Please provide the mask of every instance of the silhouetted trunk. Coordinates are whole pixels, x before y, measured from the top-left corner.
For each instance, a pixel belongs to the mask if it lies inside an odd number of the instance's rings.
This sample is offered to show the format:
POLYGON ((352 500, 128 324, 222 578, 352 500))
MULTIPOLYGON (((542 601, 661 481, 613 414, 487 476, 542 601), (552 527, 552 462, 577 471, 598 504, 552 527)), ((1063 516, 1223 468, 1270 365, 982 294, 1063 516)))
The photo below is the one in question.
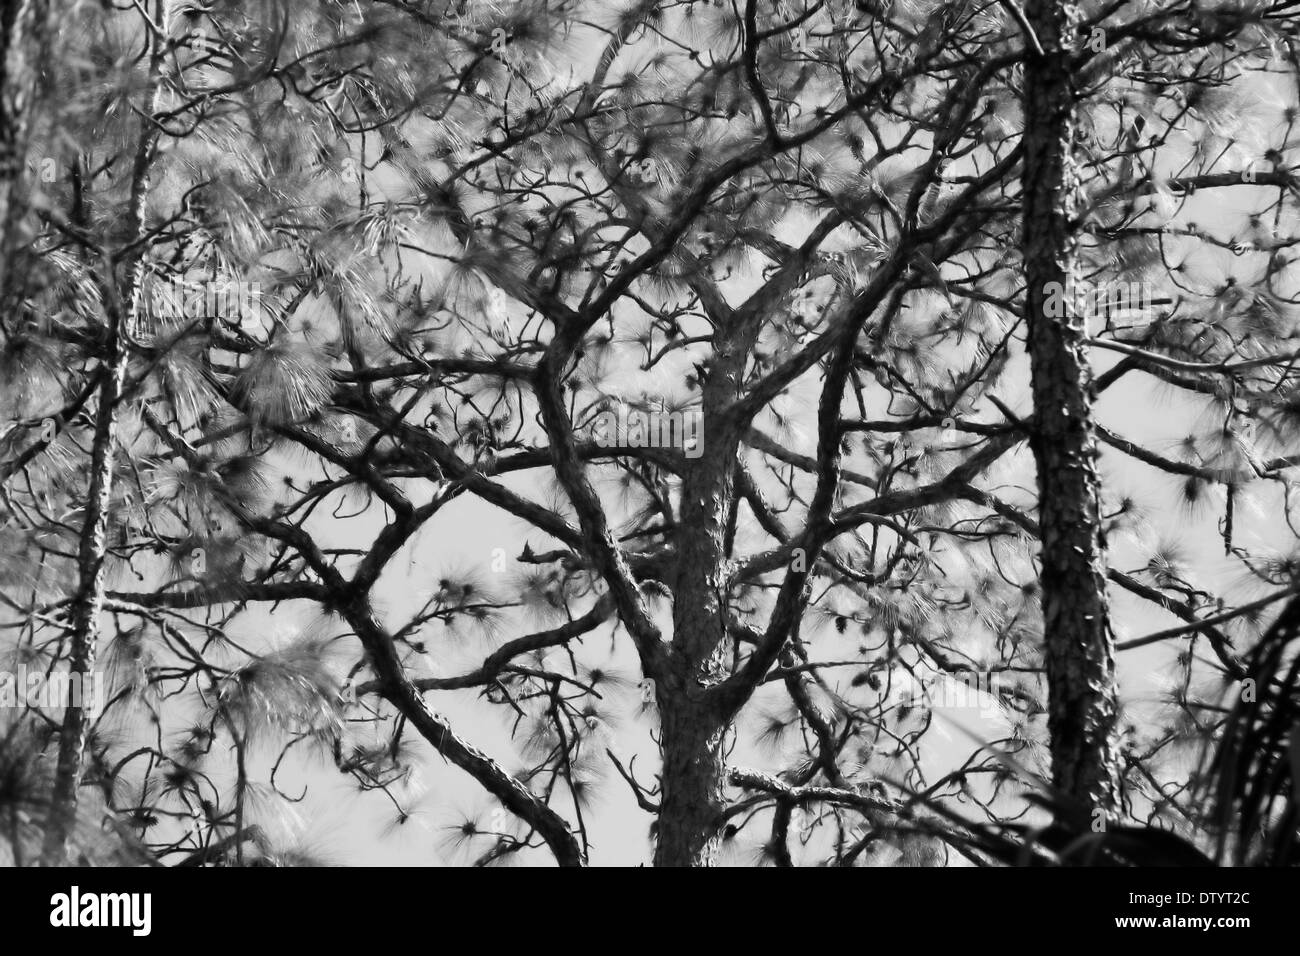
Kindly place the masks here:
POLYGON ((1026 269, 1028 338, 1035 420, 1030 440, 1037 467, 1040 508, 1043 612, 1053 779, 1057 787, 1092 810, 1110 811, 1116 801, 1113 731, 1116 718, 1113 647, 1105 588, 1106 570, 1092 410, 1092 380, 1086 352, 1087 326, 1074 294, 1075 242, 1071 220, 1077 213, 1077 175, 1073 158, 1076 99, 1070 62, 1075 42, 1077 8, 1055 0, 1030 0, 1025 11, 1046 55, 1026 55, 1024 95, 1023 254, 1026 269))
POLYGON ((662 732, 661 806, 654 862, 656 866, 711 866, 718 847, 722 822, 722 795, 726 772, 722 742, 734 714, 711 694, 723 677, 728 628, 727 606, 728 518, 736 491, 734 478, 741 433, 739 424, 724 412, 743 394, 744 373, 758 323, 741 322, 733 315, 722 315, 715 338, 715 354, 702 388, 702 455, 695 460, 685 459, 677 537, 676 580, 674 589, 672 681, 657 690, 662 732))
POLYGON ((720 841, 724 807, 723 788, 725 769, 723 746, 726 724, 709 706, 674 696, 660 708, 662 760, 660 806, 654 862, 655 867, 692 867, 713 865, 720 841))
POLYGON ((674 597, 674 679, 657 691, 662 738, 661 805, 654 862, 656 866, 712 866, 721 824, 722 794, 725 770, 721 744, 728 723, 717 703, 708 694, 723 674, 721 655, 726 635, 726 609, 723 602, 726 523, 729 503, 734 491, 731 478, 735 453, 723 449, 724 436, 709 436, 719 447, 699 460, 684 481, 677 588, 674 597))

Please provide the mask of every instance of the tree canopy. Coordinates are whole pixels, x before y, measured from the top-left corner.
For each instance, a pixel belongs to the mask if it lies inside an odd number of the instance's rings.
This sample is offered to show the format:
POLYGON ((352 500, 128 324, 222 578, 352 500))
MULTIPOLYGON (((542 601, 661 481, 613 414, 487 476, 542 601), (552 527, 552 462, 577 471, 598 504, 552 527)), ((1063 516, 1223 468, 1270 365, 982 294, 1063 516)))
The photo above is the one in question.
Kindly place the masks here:
POLYGON ((26 706, 0 729, 0 832, 17 862, 123 855, 191 865, 306 862, 267 822, 298 800, 275 776, 291 750, 347 775, 405 822, 417 811, 420 766, 439 759, 470 775, 495 813, 450 824, 448 846, 468 862, 588 862, 591 821, 619 801, 643 810, 651 841, 628 854, 661 865, 706 865, 731 845, 750 863, 995 863, 1017 846, 1051 859, 1063 846, 1035 830, 1043 818, 1098 838, 1146 825, 1208 853, 1294 862, 1294 814, 1267 851, 1214 814, 1212 745, 1291 707, 1288 638, 1260 639, 1296 586, 1292 496, 1300 421, 1297 361, 1297 4, 1292 0, 1090 2, 646 0, 616 7, 579 0, 95 4, 47 0, 7 34, 0 146, 21 158, 6 173, 0 327, 0 602, 8 669, 106 676, 105 708, 26 706), (447 562, 481 520, 478 561, 447 562), (476 719, 487 707, 509 731, 508 749, 476 719), (1126 674, 1166 674, 1155 700, 1126 674))

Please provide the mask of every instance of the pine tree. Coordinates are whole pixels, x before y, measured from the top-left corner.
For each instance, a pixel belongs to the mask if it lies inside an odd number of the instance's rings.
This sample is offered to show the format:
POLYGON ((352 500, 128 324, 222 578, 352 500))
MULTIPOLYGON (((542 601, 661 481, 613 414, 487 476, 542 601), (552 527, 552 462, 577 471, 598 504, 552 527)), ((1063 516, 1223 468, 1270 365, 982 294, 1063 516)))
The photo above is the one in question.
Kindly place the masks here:
POLYGON ((396 827, 420 814, 414 735, 483 788, 492 804, 451 828, 446 845, 473 862, 590 861, 595 795, 634 800, 651 818, 655 864, 934 862, 1003 859, 978 824, 1012 822, 1060 789, 1120 819, 1206 832, 1179 758, 1213 734, 1217 718, 1201 702, 1245 675, 1240 655, 1293 582, 1288 558, 1249 546, 1248 496, 1283 485, 1291 465, 1294 174, 1288 121, 1247 145, 1239 114, 1257 72, 1290 43, 1285 3, 1082 12, 908 0, 874 12, 853 4, 634 4, 618 13, 574 0, 529 3, 181 5, 160 34, 136 10, 95 12, 56 68, 78 156, 43 195, 36 236, 20 250, 42 282, 3 327, 7 367, 34 353, 69 372, 58 390, 41 374, 3 396, 27 421, 54 421, 53 441, 11 437, 4 466, 12 509, 48 515, 21 534, 50 571, 6 567, 6 608, 25 623, 20 645, 84 669, 97 625, 113 677, 113 716, 147 712, 166 732, 122 741, 67 708, 58 745, 113 815, 160 860, 198 865, 309 862, 312 856, 271 833, 278 780, 256 757, 304 747, 394 805, 396 827), (1136 468, 1170 474, 1193 505, 1224 489, 1222 539, 1233 563, 1272 587, 1195 580, 1173 546, 1144 538, 1141 509, 1119 486, 1136 468), (1173 452, 1107 418, 1106 394, 1154 384, 1194 395, 1209 422, 1173 452), (1168 707, 1120 712, 1109 660, 1171 645, 1168 707), (506 515, 520 531, 485 544, 481 566, 445 567, 440 537, 474 506, 506 515), (964 683, 980 683, 988 739, 944 738, 944 699, 964 683), (1113 643, 1109 631, 1132 606, 1108 603, 1102 578, 1125 595, 1181 619, 1177 627, 1113 643), (434 702, 499 710, 517 745, 504 757, 434 702), (1248 192, 1242 225, 1193 218, 1193 191, 1248 192), (67 545, 102 523, 103 615, 87 615, 99 587, 67 545), (166 39, 154 83, 112 47, 166 39), (139 105, 155 91, 153 163, 139 179, 139 105), (113 289, 139 308, 116 339, 113 289), (1159 309, 1108 294, 1156 284, 1159 309), (103 370, 116 368, 124 385, 106 401, 103 370))
POLYGON ((1114 752, 1116 718, 1114 653, 1105 582, 1106 564, 1100 477, 1097 472, 1087 320, 1074 293, 1081 279, 1074 230, 1082 210, 1074 141, 1079 127, 1079 96, 1073 63, 1083 12, 1073 4, 1034 0, 1025 6, 1026 27, 1042 50, 1026 58, 1024 73, 1023 257, 1025 265, 1025 306, 1034 413, 1030 438, 1038 477, 1045 668, 1047 672, 1053 783, 1066 795, 1103 819, 1115 809, 1117 776, 1114 752), (1053 310, 1053 298, 1064 308, 1053 310))
MULTIPOLYGON (((165 101, 164 71, 170 32, 170 0, 156 0, 151 12, 148 70, 149 106, 142 116, 132 163, 127 234, 133 248, 114 263, 125 282, 117 284, 118 274, 103 275, 105 332, 90 459, 90 477, 78 550, 78 584, 71 603, 70 672, 76 680, 88 679, 93 672, 99 638, 99 619, 104 603, 109 520, 118 428, 118 408, 125 386, 129 358, 128 335, 139 323, 144 297, 141 243, 148 237, 147 205, 159 135, 158 117, 165 101)), ((67 840, 75 815, 89 716, 86 707, 66 706, 59 741, 58 760, 42 858, 45 866, 60 865, 66 857, 67 840)))

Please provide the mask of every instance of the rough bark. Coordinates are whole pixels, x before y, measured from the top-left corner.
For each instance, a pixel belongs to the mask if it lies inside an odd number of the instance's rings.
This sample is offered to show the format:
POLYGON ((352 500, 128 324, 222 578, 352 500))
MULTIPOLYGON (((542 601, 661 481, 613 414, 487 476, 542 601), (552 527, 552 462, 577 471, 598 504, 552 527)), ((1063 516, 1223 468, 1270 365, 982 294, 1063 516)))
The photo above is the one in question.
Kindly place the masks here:
MULTIPOLYGON (((131 292, 129 307, 119 299, 117 275, 106 275, 104 283, 107 332, 103 362, 106 370, 97 397, 90 477, 84 518, 78 548, 78 586, 71 603, 71 640, 70 673, 84 685, 95 666, 100 614, 104 604, 108 522, 112 492, 118 413, 129 357, 124 326, 135 326, 143 300, 138 252, 121 265, 131 292)), ((59 737, 59 749, 42 852, 43 866, 61 866, 67 862, 68 841, 76 816, 84 753, 90 722, 88 708, 70 703, 65 709, 59 737)), ((143 119, 133 165, 130 197, 131 235, 144 237, 149 179, 159 133, 151 118, 160 108, 169 0, 157 0, 155 20, 164 34, 153 38, 150 68, 151 99, 149 116, 143 119)))
POLYGON ((662 759, 660 807, 654 857, 655 867, 705 867, 713 865, 720 844, 725 804, 723 790, 726 773, 723 746, 727 725, 710 701, 696 700, 678 694, 665 697, 660 709, 662 759))
POLYGON ((1105 544, 1102 530, 1091 374, 1086 352, 1086 318, 1071 293, 1076 259, 1075 223, 1078 177, 1073 158, 1077 103, 1071 66, 1079 9, 1059 0, 1029 0, 1026 15, 1040 42, 1045 55, 1026 54, 1024 103, 1026 117, 1023 186, 1023 249, 1027 288, 1028 345, 1035 416, 1030 442, 1037 466, 1040 509, 1041 577, 1053 781, 1059 790, 1091 810, 1109 813, 1115 804, 1116 788, 1113 732, 1116 719, 1113 644, 1107 609, 1105 544))
POLYGON ((656 866, 712 866, 723 805, 722 792, 725 770, 720 744, 727 725, 711 692, 724 678, 721 656, 726 636, 725 563, 726 517, 734 490, 732 478, 735 449, 728 456, 723 449, 724 436, 717 436, 718 448, 708 451, 684 481, 676 587, 674 593, 674 636, 669 678, 660 682, 657 692, 662 732, 661 804, 654 861, 656 866))
POLYGON ((727 522, 736 491, 734 477, 742 429, 728 411, 742 393, 744 372, 757 325, 718 301, 711 307, 717 324, 712 365, 702 387, 703 452, 683 474, 674 597, 671 673, 658 692, 662 735, 661 803, 654 860, 656 866, 712 866, 720 840, 726 771, 722 745, 733 712, 725 711, 717 691, 725 676, 722 657, 727 640, 727 522))

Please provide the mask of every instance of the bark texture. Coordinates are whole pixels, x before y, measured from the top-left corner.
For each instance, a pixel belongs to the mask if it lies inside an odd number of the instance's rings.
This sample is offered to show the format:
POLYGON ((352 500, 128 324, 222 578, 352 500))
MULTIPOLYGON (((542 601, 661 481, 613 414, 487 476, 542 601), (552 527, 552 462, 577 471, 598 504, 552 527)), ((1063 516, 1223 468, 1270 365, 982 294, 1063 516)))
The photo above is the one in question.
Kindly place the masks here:
POLYGON ((1040 508, 1041 575, 1053 782, 1062 791, 1091 810, 1109 813, 1116 802, 1116 782, 1113 733, 1116 719, 1113 646, 1105 589, 1106 563, 1101 517, 1091 374, 1086 352, 1087 320, 1074 296, 1078 176, 1073 157, 1076 121, 1076 95, 1071 60, 1076 43, 1079 8, 1059 0, 1030 0, 1025 11, 1045 55, 1026 54, 1024 93, 1025 113, 1023 195, 1023 256, 1026 269, 1028 337, 1035 419, 1030 441, 1037 467, 1040 508))
POLYGON ((723 741, 735 712, 725 708, 718 689, 726 674, 723 661, 728 632, 728 519, 736 492, 734 477, 742 429, 729 411, 742 393, 744 372, 758 325, 719 302, 711 307, 717 326, 712 364, 702 388, 703 452, 687 469, 683 477, 674 592, 673 637, 668 679, 662 682, 658 696, 662 735, 661 806, 654 859, 655 866, 712 866, 719 845, 724 809, 723 789, 726 776, 723 741))
POLYGON ((713 865, 720 843, 725 805, 723 787, 726 774, 723 746, 727 724, 717 713, 711 701, 695 701, 675 695, 664 700, 660 707, 662 757, 660 809, 654 858, 655 867, 705 867, 713 865))

